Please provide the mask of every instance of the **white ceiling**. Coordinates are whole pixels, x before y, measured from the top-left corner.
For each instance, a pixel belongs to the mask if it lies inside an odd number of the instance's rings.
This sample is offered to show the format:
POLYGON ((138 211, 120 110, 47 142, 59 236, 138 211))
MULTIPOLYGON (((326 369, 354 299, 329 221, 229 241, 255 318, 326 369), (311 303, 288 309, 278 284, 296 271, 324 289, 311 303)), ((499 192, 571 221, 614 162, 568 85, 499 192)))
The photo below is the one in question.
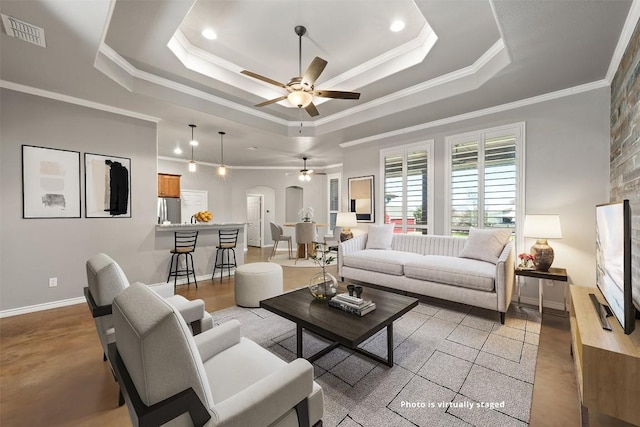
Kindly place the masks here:
POLYGON ((35 46, 2 33, 0 40, 2 86, 17 88, 22 85, 159 119, 158 151, 160 156, 189 158, 190 123, 197 124, 195 160, 216 163, 220 161, 220 130, 225 131, 225 163, 234 167, 301 167, 303 155, 309 157, 308 166, 316 169, 342 163, 340 144, 366 140, 414 126, 596 82, 604 84, 612 77, 608 67, 622 53, 615 50, 638 19, 639 0, 557 0, 439 0, 169 0, 155 1, 133 0, 1 0, 0 12, 45 29, 47 48, 35 46), (302 70, 317 55, 329 62, 315 88, 361 92, 360 100, 314 100, 321 115, 314 118, 284 102, 258 108, 254 104, 285 94, 283 90, 239 73, 243 68, 284 83, 298 74, 298 37, 294 32, 296 24, 308 28, 302 40, 302 70), (394 19, 403 19, 407 27, 397 34, 388 29, 394 19), (218 38, 210 42, 199 34, 204 27, 214 28, 218 38), (185 151, 180 157, 172 153, 177 144, 185 151))

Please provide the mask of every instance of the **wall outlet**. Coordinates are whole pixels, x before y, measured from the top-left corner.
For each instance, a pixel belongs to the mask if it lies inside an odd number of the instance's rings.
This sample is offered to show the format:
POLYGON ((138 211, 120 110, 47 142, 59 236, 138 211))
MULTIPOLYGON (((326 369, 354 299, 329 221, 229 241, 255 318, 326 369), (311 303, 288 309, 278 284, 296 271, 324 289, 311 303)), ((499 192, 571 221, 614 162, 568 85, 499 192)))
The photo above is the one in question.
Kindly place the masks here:
POLYGON ((55 278, 49 278, 49 287, 57 287, 57 278, 53 277, 55 278))

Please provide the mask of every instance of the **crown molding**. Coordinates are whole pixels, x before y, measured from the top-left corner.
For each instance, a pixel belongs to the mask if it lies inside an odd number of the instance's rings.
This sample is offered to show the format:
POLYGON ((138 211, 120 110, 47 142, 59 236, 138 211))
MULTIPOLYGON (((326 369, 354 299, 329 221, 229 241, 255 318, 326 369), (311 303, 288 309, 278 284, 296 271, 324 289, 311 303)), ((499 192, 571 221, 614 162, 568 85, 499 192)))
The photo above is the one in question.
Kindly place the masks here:
POLYGON ((611 84, 624 54, 630 41, 636 26, 637 26, 640 21, 640 0, 633 0, 633 1, 626 19, 617 44, 607 71, 606 80, 611 84))
POLYGON ((0 87, 42 97, 56 100, 89 108, 143 120, 156 123, 160 122, 162 119, 128 110, 90 101, 83 99, 46 90, 15 83, 3 80, 0 80, 0 87))
POLYGON ((406 128, 399 129, 367 137, 345 142, 338 145, 342 148, 345 148, 389 138, 433 128, 444 125, 471 119, 540 103, 610 86, 610 84, 606 79, 601 80, 533 97, 484 109, 445 118, 421 124, 406 128))

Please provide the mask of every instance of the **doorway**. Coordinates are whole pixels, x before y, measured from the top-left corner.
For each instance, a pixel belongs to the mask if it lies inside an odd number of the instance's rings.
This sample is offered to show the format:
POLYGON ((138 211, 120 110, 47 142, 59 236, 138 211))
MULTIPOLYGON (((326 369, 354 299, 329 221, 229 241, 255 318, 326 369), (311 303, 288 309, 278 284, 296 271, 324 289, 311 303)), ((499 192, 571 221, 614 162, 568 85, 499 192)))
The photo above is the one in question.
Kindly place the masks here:
POLYGON ((262 217, 263 195, 249 194, 247 196, 247 246, 262 247, 262 227, 263 221, 262 217))

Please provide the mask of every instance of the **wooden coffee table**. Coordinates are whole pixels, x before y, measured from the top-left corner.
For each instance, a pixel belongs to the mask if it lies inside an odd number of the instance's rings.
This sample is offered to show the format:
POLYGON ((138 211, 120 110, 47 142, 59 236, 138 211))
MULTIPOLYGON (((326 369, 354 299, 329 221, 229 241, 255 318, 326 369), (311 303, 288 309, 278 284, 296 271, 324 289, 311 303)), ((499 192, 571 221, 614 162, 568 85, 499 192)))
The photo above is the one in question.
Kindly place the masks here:
POLYGON ((296 323, 297 357, 303 357, 303 344, 302 331, 305 329, 334 342, 319 352, 306 358, 311 363, 341 345, 345 346, 378 362, 393 367, 393 322, 418 305, 418 299, 375 289, 365 288, 363 298, 370 299, 376 303, 376 309, 362 317, 357 316, 329 306, 327 302, 317 301, 312 297, 308 289, 302 288, 259 302, 261 307, 296 323), (382 358, 357 346, 385 327, 387 336, 387 359, 382 358))

